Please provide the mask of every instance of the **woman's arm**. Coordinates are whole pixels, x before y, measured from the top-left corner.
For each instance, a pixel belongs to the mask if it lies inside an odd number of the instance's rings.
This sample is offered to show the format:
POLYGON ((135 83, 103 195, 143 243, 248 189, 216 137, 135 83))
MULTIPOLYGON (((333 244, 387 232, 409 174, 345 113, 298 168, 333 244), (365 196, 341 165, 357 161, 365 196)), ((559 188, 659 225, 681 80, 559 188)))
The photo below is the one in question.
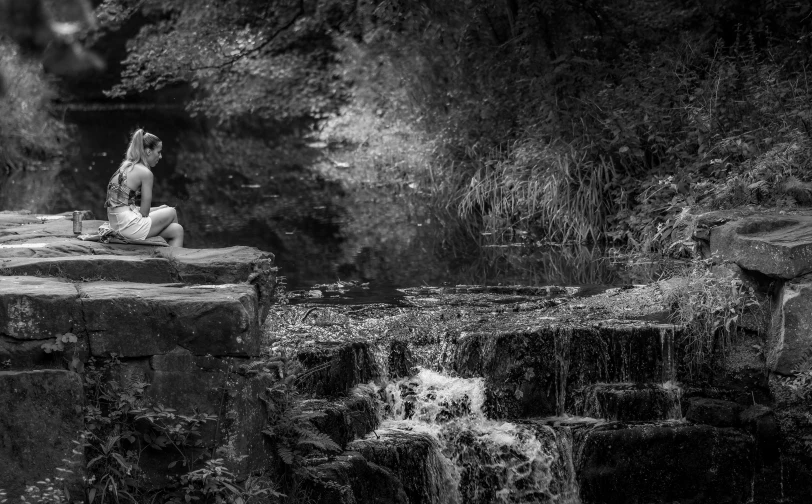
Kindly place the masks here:
POLYGON ((154 178, 152 172, 146 168, 142 168, 141 173, 139 173, 141 180, 141 199, 140 212, 144 217, 148 217, 150 213, 151 207, 153 183, 154 178))

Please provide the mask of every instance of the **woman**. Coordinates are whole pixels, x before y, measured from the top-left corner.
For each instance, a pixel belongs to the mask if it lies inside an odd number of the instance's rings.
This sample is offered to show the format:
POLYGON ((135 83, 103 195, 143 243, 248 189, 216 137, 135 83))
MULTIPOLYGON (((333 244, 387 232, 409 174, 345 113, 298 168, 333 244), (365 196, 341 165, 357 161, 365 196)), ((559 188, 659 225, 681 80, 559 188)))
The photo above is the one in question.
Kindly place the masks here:
POLYGON ((153 183, 154 178, 151 170, 161 158, 162 142, 158 137, 139 128, 133 135, 123 161, 108 184, 105 206, 111 228, 125 238, 141 240, 156 236, 162 236, 170 246, 183 247, 184 228, 178 223, 176 209, 165 206, 151 208, 153 183), (135 201, 140 192, 141 198, 140 208, 136 206, 135 201))

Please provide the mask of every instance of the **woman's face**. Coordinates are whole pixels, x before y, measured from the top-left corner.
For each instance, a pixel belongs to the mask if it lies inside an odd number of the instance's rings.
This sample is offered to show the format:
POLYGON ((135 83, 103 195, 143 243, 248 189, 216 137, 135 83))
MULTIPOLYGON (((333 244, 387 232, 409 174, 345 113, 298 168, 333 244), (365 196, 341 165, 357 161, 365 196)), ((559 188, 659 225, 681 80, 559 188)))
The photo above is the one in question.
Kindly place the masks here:
POLYGON ((155 167, 160 159, 161 159, 162 143, 158 143, 155 149, 146 148, 146 153, 147 161, 150 168, 155 167))

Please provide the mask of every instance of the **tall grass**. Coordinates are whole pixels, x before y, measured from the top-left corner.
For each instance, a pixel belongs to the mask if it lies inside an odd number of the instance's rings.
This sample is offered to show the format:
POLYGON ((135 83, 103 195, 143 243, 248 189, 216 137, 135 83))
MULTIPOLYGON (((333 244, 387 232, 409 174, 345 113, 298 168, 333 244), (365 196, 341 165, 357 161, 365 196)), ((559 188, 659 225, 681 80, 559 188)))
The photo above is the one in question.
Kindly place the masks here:
POLYGON ((509 228, 538 234, 548 242, 595 242, 603 239, 606 231, 606 218, 613 210, 613 202, 607 197, 617 175, 612 163, 590 160, 586 152, 580 152, 572 145, 560 142, 551 144, 534 138, 514 143, 509 149, 492 151, 483 156, 473 152, 468 153, 478 168, 471 174, 462 174, 455 197, 450 200, 457 208, 462 217, 474 222, 481 216, 484 231, 491 232, 509 228))

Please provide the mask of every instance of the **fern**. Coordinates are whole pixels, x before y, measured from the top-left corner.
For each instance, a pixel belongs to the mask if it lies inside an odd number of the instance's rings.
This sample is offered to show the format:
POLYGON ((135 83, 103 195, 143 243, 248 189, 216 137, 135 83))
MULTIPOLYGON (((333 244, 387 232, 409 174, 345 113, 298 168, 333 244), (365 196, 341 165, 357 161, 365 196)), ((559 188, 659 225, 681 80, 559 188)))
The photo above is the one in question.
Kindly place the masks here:
POLYGON ((328 435, 321 432, 304 430, 302 437, 298 440, 297 445, 302 446, 310 446, 319 450, 329 452, 341 452, 341 447, 328 435))
POLYGON ((277 453, 286 465, 293 465, 294 461, 294 454, 292 450, 285 446, 277 446, 277 453))
POLYGON ((278 383, 274 387, 267 389, 267 396, 264 400, 268 417, 268 424, 262 432, 267 436, 274 445, 279 458, 283 465, 292 469, 294 473, 303 469, 302 464, 306 457, 316 452, 329 453, 341 453, 342 447, 326 434, 322 432, 314 425, 313 420, 325 417, 325 412, 305 409, 295 388, 285 383, 278 383))

